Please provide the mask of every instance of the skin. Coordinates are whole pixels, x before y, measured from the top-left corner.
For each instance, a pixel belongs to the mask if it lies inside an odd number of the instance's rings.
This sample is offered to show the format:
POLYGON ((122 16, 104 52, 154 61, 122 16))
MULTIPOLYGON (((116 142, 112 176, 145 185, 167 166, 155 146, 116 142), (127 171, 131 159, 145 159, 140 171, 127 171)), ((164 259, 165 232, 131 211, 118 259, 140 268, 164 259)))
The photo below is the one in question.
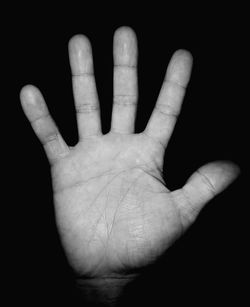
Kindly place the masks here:
POLYGON ((203 206, 217 194, 226 188, 236 177, 239 172, 238 167, 231 162, 217 161, 203 166, 194 173, 183 187, 174 191, 169 191, 164 182, 162 173, 164 154, 180 110, 186 88, 191 74, 192 56, 188 51, 179 50, 174 53, 169 64, 159 97, 145 130, 141 133, 134 133, 134 127, 137 97, 137 43, 135 33, 129 27, 121 27, 114 34, 114 99, 110 132, 104 135, 101 130, 100 113, 94 78, 91 46, 87 38, 82 35, 74 36, 69 43, 69 52, 75 104, 79 134, 79 141, 75 147, 67 146, 50 116, 42 95, 36 87, 27 84, 21 91, 20 96, 23 109, 35 132, 45 149, 51 168, 56 216, 56 220, 64 249, 70 264, 79 277, 96 278, 111 277, 115 275, 123 276, 151 263, 167 249, 195 220, 203 206))

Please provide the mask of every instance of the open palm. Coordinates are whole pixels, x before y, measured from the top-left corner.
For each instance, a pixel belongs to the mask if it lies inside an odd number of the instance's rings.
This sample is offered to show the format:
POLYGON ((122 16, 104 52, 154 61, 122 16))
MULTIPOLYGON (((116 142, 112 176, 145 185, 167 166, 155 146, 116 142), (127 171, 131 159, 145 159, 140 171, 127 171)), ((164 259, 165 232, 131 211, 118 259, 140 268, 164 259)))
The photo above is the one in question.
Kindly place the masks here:
POLYGON ((223 190, 237 175, 237 167, 230 163, 216 162, 205 165, 192 175, 183 188, 170 192, 165 185, 162 175, 164 153, 176 121, 190 76, 192 61, 191 55, 186 50, 179 50, 173 56, 167 70, 166 76, 157 103, 145 130, 141 133, 134 134, 134 126, 137 97, 137 77, 136 73, 137 53, 136 36, 130 28, 122 27, 116 31, 114 39, 114 99, 111 128, 108 134, 102 135, 101 130, 99 107, 95 86, 91 48, 87 38, 81 35, 74 36, 69 43, 70 60, 73 78, 73 86, 79 133, 79 143, 73 148, 66 145, 48 112, 46 105, 39 91, 33 86, 25 86, 21 92, 21 100, 24 111, 37 135, 43 144, 51 165, 57 224, 65 251, 71 265, 78 274, 92 277, 105 276, 130 272, 150 263, 166 250, 169 246, 195 219, 202 207, 216 194, 223 190))

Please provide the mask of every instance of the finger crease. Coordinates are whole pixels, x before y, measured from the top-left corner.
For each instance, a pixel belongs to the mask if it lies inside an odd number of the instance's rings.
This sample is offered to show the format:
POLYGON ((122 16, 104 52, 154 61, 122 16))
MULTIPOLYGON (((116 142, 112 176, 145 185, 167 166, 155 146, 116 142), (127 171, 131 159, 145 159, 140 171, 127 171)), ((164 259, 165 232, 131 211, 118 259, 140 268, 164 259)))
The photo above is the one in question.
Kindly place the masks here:
POLYGON ((115 95, 114 98, 114 102, 115 104, 127 106, 132 105, 136 105, 137 103, 137 96, 135 95, 115 95))
POLYGON ((83 73, 75 74, 76 73, 72 74, 72 77, 76 77, 87 76, 93 76, 94 74, 94 72, 81 72, 83 73))
POLYGON ((165 79, 164 82, 167 83, 168 83, 181 88, 185 90, 186 90, 186 86, 185 86, 181 84, 176 81, 171 80, 167 79, 165 79))
POLYGON ((45 145, 50 142, 57 140, 58 138, 59 133, 57 132, 55 132, 51 134, 47 136, 46 135, 44 142, 42 139, 42 144, 45 145))
POLYGON ((215 187, 209 178, 209 177, 202 173, 198 170, 197 171, 197 172, 201 177, 204 183, 208 186, 209 190, 213 195, 214 196, 216 195, 216 191, 215 187))
POLYGON ((137 68, 137 66, 135 65, 119 64, 115 64, 114 67, 115 68, 120 68, 118 67, 124 68, 122 67, 129 68, 137 68))
POLYGON ((91 113, 95 111, 99 110, 99 106, 95 104, 80 104, 82 105, 77 105, 75 106, 76 112, 77 113, 91 113))
POLYGON ((179 112, 173 111, 169 106, 162 104, 156 104, 155 108, 158 109, 156 110, 166 116, 169 116, 177 118, 179 116, 179 112))
POLYGON ((36 121, 50 117, 50 115, 51 114, 48 113, 44 114, 35 118, 36 119, 30 120, 31 124, 34 124, 36 121))

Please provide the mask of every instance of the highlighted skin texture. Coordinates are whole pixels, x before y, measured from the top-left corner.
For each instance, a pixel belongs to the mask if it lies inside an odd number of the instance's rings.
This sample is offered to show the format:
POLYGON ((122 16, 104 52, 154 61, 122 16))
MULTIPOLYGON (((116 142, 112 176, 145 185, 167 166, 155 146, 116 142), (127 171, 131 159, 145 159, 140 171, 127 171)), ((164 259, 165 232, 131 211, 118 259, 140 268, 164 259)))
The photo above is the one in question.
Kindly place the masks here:
POLYGON ((85 36, 77 35, 69 41, 69 51, 73 88, 79 135, 79 141, 76 146, 70 147, 65 143, 49 113, 41 93, 34 86, 28 85, 23 88, 20 96, 23 109, 35 132, 43 145, 51 165, 53 183, 56 221, 64 249, 70 264, 80 278, 106 278, 114 276, 124 276, 151 263, 167 249, 195 220, 200 211, 207 202, 224 189, 234 180, 240 170, 232 162, 218 161, 207 164, 194 173, 183 187, 174 191, 169 191, 164 182, 162 173, 164 154, 180 110, 187 85, 191 74, 192 55, 186 50, 176 50, 170 61, 157 102, 144 131, 140 133, 134 133, 134 126, 138 91, 137 86, 137 42, 133 30, 127 27, 121 27, 114 34, 114 98, 110 133, 103 135, 101 130, 100 111, 94 78, 91 45, 85 36))

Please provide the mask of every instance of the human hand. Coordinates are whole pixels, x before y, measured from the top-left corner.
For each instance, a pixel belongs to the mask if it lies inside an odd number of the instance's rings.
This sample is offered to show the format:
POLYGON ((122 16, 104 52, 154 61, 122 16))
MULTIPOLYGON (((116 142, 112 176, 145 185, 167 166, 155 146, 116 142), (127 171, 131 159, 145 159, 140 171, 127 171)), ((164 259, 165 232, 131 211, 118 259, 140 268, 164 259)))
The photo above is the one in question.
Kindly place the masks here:
POLYGON ((125 276, 152 262, 159 256, 193 223, 203 206, 213 197, 229 185, 238 173, 237 166, 226 162, 216 162, 207 164, 194 173, 182 188, 171 192, 166 187, 162 175, 164 154, 181 106, 185 90, 189 80, 193 58, 187 51, 179 50, 172 57, 157 103, 145 130, 141 133, 133 134, 137 96, 136 64, 137 60, 136 38, 132 30, 124 27, 117 30, 114 39, 114 100, 111 129, 108 134, 102 135, 98 101, 94 81, 91 48, 87 38, 83 36, 77 36, 71 39, 69 46, 70 60, 73 77, 73 86, 79 133, 79 143, 74 147, 67 147, 50 116, 40 92, 33 86, 25 86, 21 92, 21 102, 25 113, 30 121, 35 132, 43 144, 51 165, 55 204, 56 220, 63 245, 70 264, 80 277, 111 278, 118 275, 125 276))

